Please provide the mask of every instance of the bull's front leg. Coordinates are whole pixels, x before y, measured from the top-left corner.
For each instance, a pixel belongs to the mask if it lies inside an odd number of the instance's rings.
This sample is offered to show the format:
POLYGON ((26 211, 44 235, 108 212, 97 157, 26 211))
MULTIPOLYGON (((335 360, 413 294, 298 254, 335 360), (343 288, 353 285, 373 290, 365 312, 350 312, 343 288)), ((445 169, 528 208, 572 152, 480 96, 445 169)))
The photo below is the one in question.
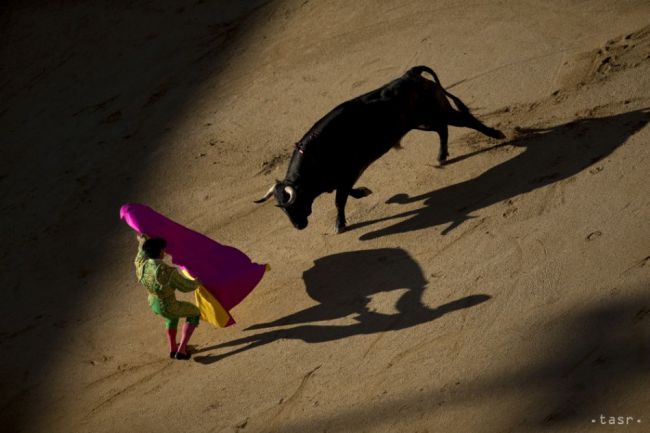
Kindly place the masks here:
POLYGON ((336 190, 335 203, 337 211, 336 226, 336 232, 341 233, 345 230, 346 226, 345 209, 348 197, 350 193, 350 188, 339 188, 336 190))

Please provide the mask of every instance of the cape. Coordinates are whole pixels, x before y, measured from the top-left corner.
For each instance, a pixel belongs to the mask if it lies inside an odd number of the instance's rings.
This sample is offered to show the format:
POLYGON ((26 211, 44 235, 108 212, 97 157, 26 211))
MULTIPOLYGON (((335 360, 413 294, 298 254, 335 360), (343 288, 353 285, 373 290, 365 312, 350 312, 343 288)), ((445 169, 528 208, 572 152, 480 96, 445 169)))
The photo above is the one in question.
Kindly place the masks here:
POLYGON ((202 283, 202 287, 195 292, 202 319, 219 326, 229 326, 235 323, 229 311, 242 301, 259 283, 267 269, 267 265, 253 263, 248 256, 236 248, 221 244, 200 233, 194 231, 183 226, 142 204, 124 204, 120 209, 120 218, 136 231, 150 238, 163 238, 167 244, 165 251, 171 258, 172 262, 202 283))

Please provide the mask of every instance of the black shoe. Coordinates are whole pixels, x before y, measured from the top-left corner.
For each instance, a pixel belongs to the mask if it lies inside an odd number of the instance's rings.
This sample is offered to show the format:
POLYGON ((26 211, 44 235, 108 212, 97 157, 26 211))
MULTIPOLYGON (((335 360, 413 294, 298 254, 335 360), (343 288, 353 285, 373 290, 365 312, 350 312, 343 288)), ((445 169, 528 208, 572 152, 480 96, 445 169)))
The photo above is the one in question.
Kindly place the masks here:
POLYGON ((177 352, 175 351, 171 351, 169 354, 169 356, 171 359, 175 359, 177 352))
POLYGON ((175 355, 175 359, 180 360, 188 360, 191 358, 191 354, 189 353, 176 352, 175 355))

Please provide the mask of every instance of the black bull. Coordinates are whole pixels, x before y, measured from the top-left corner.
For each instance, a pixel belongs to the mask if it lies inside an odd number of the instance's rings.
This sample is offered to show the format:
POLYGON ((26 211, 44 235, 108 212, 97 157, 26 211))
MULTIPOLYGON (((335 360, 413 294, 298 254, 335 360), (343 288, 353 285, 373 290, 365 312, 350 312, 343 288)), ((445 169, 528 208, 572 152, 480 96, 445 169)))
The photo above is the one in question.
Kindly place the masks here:
POLYGON ((335 202, 337 210, 336 232, 344 231, 346 225, 345 206, 349 195, 357 199, 369 195, 372 191, 363 187, 354 188, 355 183, 367 167, 394 147, 398 147, 403 136, 413 129, 438 132, 440 142, 438 160, 442 165, 448 156, 448 125, 472 128, 490 137, 502 139, 506 137, 501 131, 488 127, 473 116, 461 100, 444 89, 433 70, 425 66, 416 66, 399 78, 375 90, 340 104, 315 124, 296 145, 284 180, 276 182, 257 203, 262 203, 274 195, 278 206, 284 210, 295 227, 301 229, 306 228, 314 199, 322 193, 336 191, 335 202), (433 81, 421 75, 426 72, 432 76, 433 81), (449 98, 453 101, 456 109, 450 103, 449 98))

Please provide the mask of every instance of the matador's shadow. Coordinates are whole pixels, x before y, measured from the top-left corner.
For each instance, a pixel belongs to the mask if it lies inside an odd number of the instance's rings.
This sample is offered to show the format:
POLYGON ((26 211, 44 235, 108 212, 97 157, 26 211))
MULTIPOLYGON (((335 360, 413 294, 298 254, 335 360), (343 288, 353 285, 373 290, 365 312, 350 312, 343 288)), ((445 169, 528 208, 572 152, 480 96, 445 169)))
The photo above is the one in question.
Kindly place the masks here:
POLYGON ((489 206, 573 176, 608 156, 650 121, 650 109, 646 108, 616 115, 581 119, 553 127, 541 129, 519 129, 520 135, 507 142, 450 159, 449 164, 501 147, 511 146, 525 148, 523 152, 471 179, 410 198, 407 194, 398 194, 386 202, 402 204, 421 202, 425 205, 421 208, 351 225, 347 229, 351 230, 384 221, 407 218, 390 226, 363 234, 359 240, 368 240, 388 235, 414 231, 445 224, 443 235, 469 219, 478 216, 472 213, 489 206))
POLYGON ((239 348, 226 353, 195 357, 196 361, 208 364, 238 353, 282 339, 299 339, 308 343, 320 343, 362 334, 368 334, 408 328, 434 320, 450 312, 474 306, 488 300, 490 296, 483 294, 467 296, 434 308, 422 304, 422 298, 427 282, 419 265, 407 252, 398 248, 379 249, 346 252, 329 256, 316 260, 313 267, 304 272, 303 277, 308 293, 318 304, 274 321, 251 326, 248 330, 326 321, 352 316, 356 323, 349 325, 303 325, 264 332, 198 350, 198 352, 243 345, 239 348), (388 292, 399 289, 407 289, 395 304, 396 314, 386 314, 373 311, 369 308, 372 295, 382 292, 388 292))

